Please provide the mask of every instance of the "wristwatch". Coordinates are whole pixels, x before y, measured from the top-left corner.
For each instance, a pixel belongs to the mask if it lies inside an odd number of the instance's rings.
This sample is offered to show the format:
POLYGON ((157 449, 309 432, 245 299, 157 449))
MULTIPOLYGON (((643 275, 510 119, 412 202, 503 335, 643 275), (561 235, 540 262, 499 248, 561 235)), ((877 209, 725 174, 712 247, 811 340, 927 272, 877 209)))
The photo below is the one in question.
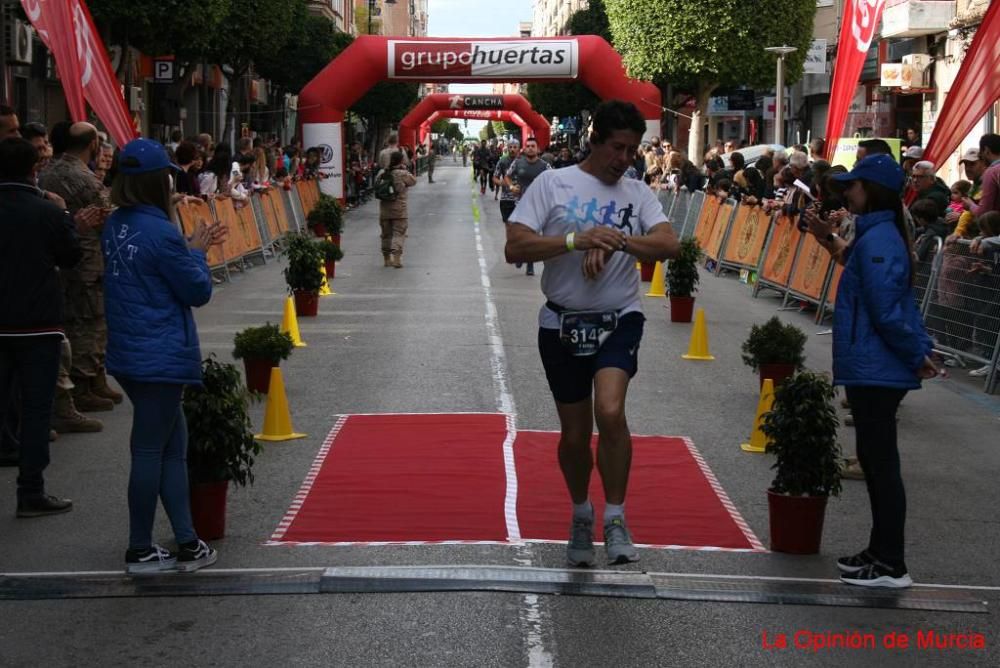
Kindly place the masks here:
POLYGON ((825 240, 828 242, 832 242, 836 240, 841 238, 837 233, 833 232, 831 232, 826 236, 825 240))

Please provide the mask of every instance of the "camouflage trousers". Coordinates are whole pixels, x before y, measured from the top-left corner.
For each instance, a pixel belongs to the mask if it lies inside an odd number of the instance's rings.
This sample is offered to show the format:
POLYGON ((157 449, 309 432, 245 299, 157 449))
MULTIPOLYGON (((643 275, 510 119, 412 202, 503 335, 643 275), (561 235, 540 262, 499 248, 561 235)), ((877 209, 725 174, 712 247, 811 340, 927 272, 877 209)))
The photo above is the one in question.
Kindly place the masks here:
POLYGON ((395 219, 384 219, 380 220, 381 232, 381 248, 383 255, 401 255, 403 251, 403 247, 408 227, 408 219, 401 218, 395 219))
POLYGON ((70 377, 74 379, 92 378, 103 372, 107 339, 107 328, 104 314, 103 295, 103 285, 99 283, 75 284, 66 286, 65 292, 67 317, 64 326, 65 332, 72 350, 71 364, 69 370, 70 377))

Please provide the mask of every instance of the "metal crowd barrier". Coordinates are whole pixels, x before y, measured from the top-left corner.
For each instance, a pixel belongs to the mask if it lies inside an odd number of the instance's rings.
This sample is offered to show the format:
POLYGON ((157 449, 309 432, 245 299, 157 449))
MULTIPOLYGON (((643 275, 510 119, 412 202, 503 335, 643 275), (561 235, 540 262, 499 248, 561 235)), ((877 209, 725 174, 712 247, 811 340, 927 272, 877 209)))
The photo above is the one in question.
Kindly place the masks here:
POLYGON ((923 314, 928 331, 935 341, 935 348, 962 361, 989 367, 990 371, 986 377, 987 391, 995 391, 1000 380, 997 366, 1000 361, 1000 261, 972 254, 969 240, 960 240, 944 247, 934 258, 934 266, 924 295, 923 314))
POLYGON ((213 223, 218 222, 226 226, 230 233, 225 244, 209 249, 208 260, 210 269, 224 280, 231 280, 231 269, 240 272, 252 266, 254 259, 264 263, 274 254, 276 245, 284 234, 290 231, 301 232, 307 229, 306 218, 319 197, 319 187, 316 181, 298 182, 289 192, 279 188, 251 195, 248 202, 239 207, 230 197, 179 205, 177 209, 178 221, 184 234, 190 234, 199 222, 213 223))

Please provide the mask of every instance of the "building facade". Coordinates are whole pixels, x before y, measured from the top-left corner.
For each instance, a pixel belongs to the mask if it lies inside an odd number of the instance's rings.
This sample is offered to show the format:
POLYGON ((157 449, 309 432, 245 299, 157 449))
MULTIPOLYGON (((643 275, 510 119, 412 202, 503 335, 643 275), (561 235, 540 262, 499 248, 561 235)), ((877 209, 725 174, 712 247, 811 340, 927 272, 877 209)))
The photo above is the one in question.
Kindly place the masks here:
POLYGON ((571 15, 578 10, 587 8, 589 4, 588 0, 535 0, 531 32, 532 36, 555 36, 565 34, 565 27, 571 15))

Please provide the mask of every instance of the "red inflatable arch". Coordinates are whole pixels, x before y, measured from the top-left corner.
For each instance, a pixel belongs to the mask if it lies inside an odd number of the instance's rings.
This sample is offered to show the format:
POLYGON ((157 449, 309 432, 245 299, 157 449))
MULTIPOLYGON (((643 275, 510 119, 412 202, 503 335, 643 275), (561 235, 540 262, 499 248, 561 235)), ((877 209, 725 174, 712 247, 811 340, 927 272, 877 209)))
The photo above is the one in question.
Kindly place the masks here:
POLYGON ((618 53, 599 36, 585 35, 545 38, 514 39, 510 38, 395 38, 380 36, 360 36, 303 88, 297 101, 304 145, 322 147, 322 170, 330 177, 319 182, 325 194, 343 198, 344 144, 342 124, 345 112, 373 86, 383 80, 424 82, 490 83, 536 81, 551 82, 579 80, 602 99, 624 99, 635 104, 647 120, 647 135, 659 133, 661 94, 655 84, 628 79, 618 53))
MULTIPOLYGON (((514 122, 521 130, 521 146, 530 137, 537 137, 537 131, 519 115, 515 112, 503 110, 498 111, 437 110, 420 126, 419 135, 419 143, 424 143, 430 131, 431 125, 440 118, 450 118, 484 120, 490 121, 494 120, 514 122)), ((544 123, 544 128, 548 132, 548 124, 544 123)))
POLYGON ((503 110, 515 112, 535 130, 539 146, 543 151, 548 145, 551 131, 548 121, 533 109, 527 99, 520 95, 471 95, 439 93, 426 96, 403 118, 399 125, 399 141, 401 145, 415 147, 418 141, 417 130, 433 113, 445 111, 503 110))

